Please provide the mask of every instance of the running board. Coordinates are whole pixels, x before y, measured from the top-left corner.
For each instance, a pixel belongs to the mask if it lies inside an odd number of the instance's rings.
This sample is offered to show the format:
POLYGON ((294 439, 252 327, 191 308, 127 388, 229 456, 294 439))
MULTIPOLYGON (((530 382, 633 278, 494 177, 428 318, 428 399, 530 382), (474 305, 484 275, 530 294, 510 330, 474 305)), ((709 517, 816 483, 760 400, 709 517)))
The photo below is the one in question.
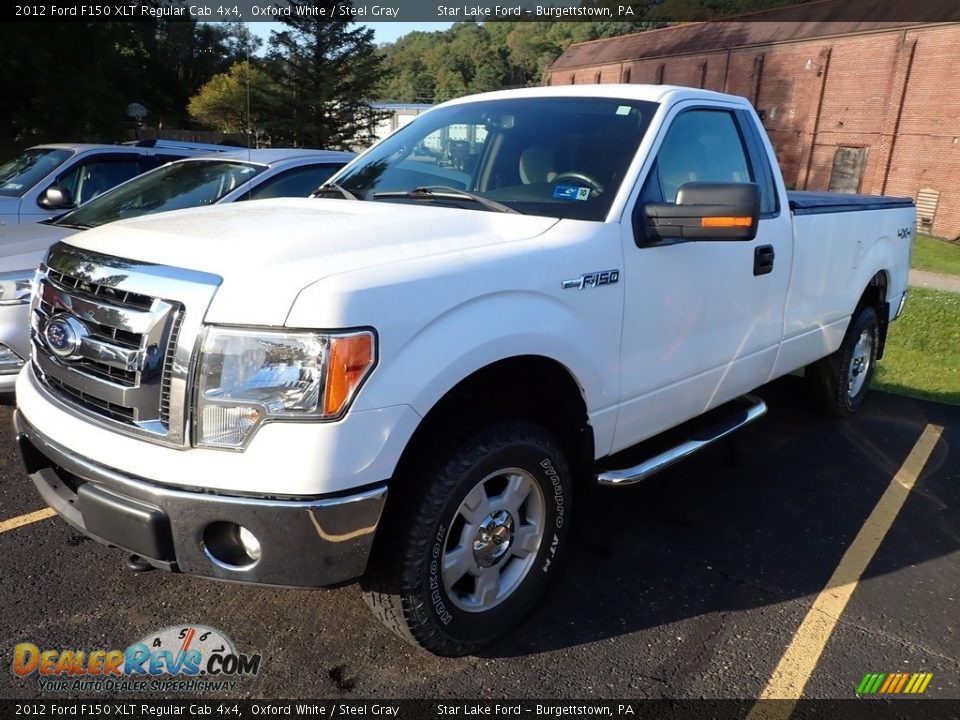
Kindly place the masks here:
POLYGON ((763 400, 751 395, 745 395, 731 403, 733 407, 730 415, 712 424, 693 433, 690 438, 676 446, 658 454, 631 468, 606 470, 598 474, 597 483, 603 486, 623 486, 635 484, 661 471, 679 461, 695 453, 764 415, 768 409, 763 400))

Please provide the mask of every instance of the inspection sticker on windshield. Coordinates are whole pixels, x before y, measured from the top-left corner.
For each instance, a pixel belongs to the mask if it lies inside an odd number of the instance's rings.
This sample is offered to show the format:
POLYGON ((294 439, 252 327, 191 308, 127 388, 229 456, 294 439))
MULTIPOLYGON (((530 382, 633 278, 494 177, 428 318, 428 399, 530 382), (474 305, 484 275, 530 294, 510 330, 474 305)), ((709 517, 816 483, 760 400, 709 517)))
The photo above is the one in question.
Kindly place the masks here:
POLYGON ((557 185, 553 191, 553 198, 558 199, 578 201, 585 201, 589 199, 590 192, 590 188, 571 185, 557 185))

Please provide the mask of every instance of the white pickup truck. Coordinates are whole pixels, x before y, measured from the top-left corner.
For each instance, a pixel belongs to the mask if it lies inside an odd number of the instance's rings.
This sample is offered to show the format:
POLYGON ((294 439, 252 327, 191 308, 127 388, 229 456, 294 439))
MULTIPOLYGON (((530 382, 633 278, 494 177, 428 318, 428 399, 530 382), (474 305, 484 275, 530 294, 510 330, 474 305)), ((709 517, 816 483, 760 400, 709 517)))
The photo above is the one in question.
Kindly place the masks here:
POLYGON ((748 392, 800 367, 824 408, 841 417, 860 407, 891 322, 903 307, 916 211, 909 199, 787 192, 758 118, 746 99, 670 86, 602 85, 524 89, 463 98, 430 110, 353 161, 315 199, 259 201, 149 216, 90 230, 53 247, 38 274, 32 305, 32 361, 18 377, 16 425, 24 463, 43 499, 79 531, 139 556, 138 563, 217 579, 280 586, 325 587, 359 579, 370 607, 395 633, 439 655, 472 653, 516 624, 540 597, 565 552, 580 493, 589 483, 615 486, 632 484, 761 415, 765 406, 748 392), (613 454, 685 424, 691 434, 630 468, 614 466, 613 454))

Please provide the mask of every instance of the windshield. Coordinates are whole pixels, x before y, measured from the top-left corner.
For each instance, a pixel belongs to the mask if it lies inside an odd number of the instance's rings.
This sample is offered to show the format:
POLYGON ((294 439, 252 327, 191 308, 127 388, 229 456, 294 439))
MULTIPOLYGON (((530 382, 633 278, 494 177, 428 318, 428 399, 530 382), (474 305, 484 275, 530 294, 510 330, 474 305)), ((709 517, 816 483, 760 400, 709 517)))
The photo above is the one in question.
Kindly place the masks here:
POLYGON ((39 181, 73 154, 71 150, 44 148, 32 148, 23 152, 15 158, 0 165, 0 196, 19 197, 23 195, 39 181))
POLYGON ((213 204, 264 170, 266 166, 249 164, 243 162, 190 160, 172 163, 140 176, 96 198, 57 219, 54 224, 78 227, 94 227, 123 219, 149 214, 213 204))
POLYGON ((477 199, 450 191, 461 189, 521 213, 603 221, 657 107, 656 103, 606 98, 540 98, 477 101, 441 108, 426 113, 382 142, 335 180, 337 185, 364 200, 421 202, 483 210, 493 209, 477 199), (435 192, 411 192, 418 188, 433 188, 435 192))

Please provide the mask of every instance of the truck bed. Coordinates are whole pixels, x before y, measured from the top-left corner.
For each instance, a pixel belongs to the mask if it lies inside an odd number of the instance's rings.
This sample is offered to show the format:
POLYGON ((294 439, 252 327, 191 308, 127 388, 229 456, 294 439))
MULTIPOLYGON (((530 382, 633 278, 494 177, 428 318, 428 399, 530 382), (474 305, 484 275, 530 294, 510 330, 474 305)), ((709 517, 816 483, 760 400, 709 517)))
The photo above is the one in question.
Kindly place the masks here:
POLYGON ((855 212, 860 211, 911 207, 915 204, 912 198, 883 196, 861 195, 841 193, 800 191, 787 191, 790 208, 794 215, 804 215, 855 212))

